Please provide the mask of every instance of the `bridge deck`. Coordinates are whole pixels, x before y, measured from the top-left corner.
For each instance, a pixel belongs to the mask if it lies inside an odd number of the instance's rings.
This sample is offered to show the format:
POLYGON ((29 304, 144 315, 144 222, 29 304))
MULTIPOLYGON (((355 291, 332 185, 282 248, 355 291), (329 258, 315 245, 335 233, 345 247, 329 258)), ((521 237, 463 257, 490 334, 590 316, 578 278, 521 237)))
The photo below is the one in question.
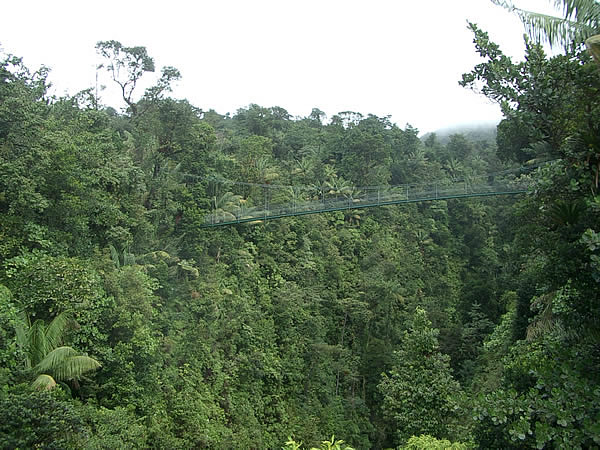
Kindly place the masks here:
MULTIPOLYGON (((303 202, 292 202, 275 207, 259 208, 237 208, 232 211, 225 211, 208 215, 202 227, 207 228, 243 223, 264 221, 281 218, 328 212, 350 210, 401 204, 440 200, 520 194, 527 192, 527 185, 521 182, 502 185, 486 185, 463 187, 459 190, 452 186, 440 187, 435 186, 435 190, 411 193, 406 187, 406 192, 398 193, 398 188, 395 192, 391 189, 370 193, 359 198, 343 198, 325 199, 321 201, 303 202)), ((265 199, 265 204, 269 203, 265 199)))

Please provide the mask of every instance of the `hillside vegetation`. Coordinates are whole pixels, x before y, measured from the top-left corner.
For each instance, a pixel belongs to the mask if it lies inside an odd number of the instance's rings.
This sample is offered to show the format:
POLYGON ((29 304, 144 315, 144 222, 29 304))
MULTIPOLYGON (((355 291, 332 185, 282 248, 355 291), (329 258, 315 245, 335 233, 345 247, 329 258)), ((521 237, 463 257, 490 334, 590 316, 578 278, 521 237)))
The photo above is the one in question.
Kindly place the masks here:
POLYGON ((142 93, 135 90, 136 81, 155 66, 144 47, 124 47, 116 41, 100 42, 97 48, 109 70, 119 67, 125 108, 122 112, 103 106, 92 90, 61 98, 48 96, 47 68, 31 71, 16 57, 5 54, 0 62, 0 447, 5 448, 307 448, 311 446, 369 448, 589 448, 600 444, 600 198, 598 191, 600 164, 600 73, 587 54, 579 51, 548 58, 540 46, 529 44, 525 61, 515 65, 473 24, 476 47, 484 61, 461 81, 502 104, 504 116, 494 141, 453 133, 445 143, 432 136, 421 141, 414 127, 399 128, 387 118, 344 111, 328 119, 316 107, 308 117, 291 117, 284 108, 252 105, 225 116, 167 96, 180 72, 167 66, 156 84, 142 93), (207 213, 261 204, 268 184, 290 186, 288 198, 318 199, 323 192, 342 197, 359 187, 457 180, 519 167, 534 161, 552 161, 522 174, 532 185, 528 195, 441 201, 329 213, 207 229, 202 227, 207 213))

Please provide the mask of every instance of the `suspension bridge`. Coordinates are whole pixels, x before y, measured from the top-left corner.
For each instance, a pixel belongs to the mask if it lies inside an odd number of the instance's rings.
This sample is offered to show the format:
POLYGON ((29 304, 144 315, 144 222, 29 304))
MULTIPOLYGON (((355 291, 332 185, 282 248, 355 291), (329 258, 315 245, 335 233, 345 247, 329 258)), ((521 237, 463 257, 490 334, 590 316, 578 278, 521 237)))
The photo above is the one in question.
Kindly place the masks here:
POLYGON ((502 172, 452 181, 448 180, 419 184, 409 184, 393 186, 378 186, 356 187, 331 183, 307 186, 291 186, 237 182, 212 177, 212 181, 229 189, 221 195, 213 197, 213 211, 206 216, 202 227, 206 228, 253 222, 260 222, 279 218, 338 211, 344 211, 375 207, 441 200, 521 194, 526 192, 529 185, 529 177, 520 176, 519 173, 533 168, 521 168, 502 172), (252 204, 241 195, 232 192, 237 184, 254 191, 252 204))

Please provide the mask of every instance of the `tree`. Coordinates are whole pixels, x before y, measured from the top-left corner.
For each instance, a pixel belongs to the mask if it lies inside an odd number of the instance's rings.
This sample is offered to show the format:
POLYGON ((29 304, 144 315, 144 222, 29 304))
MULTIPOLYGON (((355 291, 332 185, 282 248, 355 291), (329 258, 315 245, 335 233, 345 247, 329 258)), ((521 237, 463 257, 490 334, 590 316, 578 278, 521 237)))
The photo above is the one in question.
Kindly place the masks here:
POLYGON ((171 84, 181 78, 181 73, 174 67, 170 66, 166 66, 161 69, 161 75, 156 84, 145 91, 144 98, 152 102, 155 102, 163 99, 165 92, 171 92, 172 88, 171 84))
POLYGON ((593 170, 597 159, 593 149, 598 146, 597 137, 597 125, 598 103, 589 100, 596 98, 600 85, 598 72, 587 56, 579 52, 556 56, 549 59, 540 45, 527 43, 525 62, 515 63, 503 53, 498 45, 490 41, 489 36, 475 25, 469 24, 475 36, 474 41, 477 51, 486 61, 477 65, 471 73, 464 74, 459 84, 479 91, 500 105, 505 118, 499 125, 497 135, 498 155, 502 160, 513 159, 522 162, 536 158, 546 158, 566 157, 568 152, 591 153, 577 157, 593 170), (569 151, 569 147, 580 147, 569 151))
POLYGON ((577 353, 578 349, 568 349, 568 343, 545 342, 527 343, 521 342, 514 346, 510 358, 505 361, 505 383, 509 385, 509 389, 499 389, 477 398, 473 409, 475 424, 474 435, 480 448, 595 448, 600 442, 600 427, 598 420, 600 395, 597 382, 597 371, 588 360, 577 362, 578 356, 564 354, 568 352, 577 353), (592 373, 583 376, 580 370, 584 367, 592 373))
POLYGON ((0 62, 0 193, 0 220, 3 224, 0 241, 0 257, 10 258, 25 249, 42 249, 54 254, 60 253, 81 254, 89 254, 94 244, 104 240, 121 245, 123 241, 132 241, 130 230, 132 216, 124 212, 139 209, 135 203, 140 191, 140 173, 123 149, 123 139, 112 126, 110 116, 104 111, 80 107, 76 98, 49 99, 45 97, 47 69, 31 73, 15 57, 0 62))
POLYGON ((341 173, 347 180, 351 180, 356 186, 365 186, 382 185, 388 183, 391 177, 390 167, 391 161, 391 146, 386 131, 391 125, 388 118, 380 118, 374 115, 364 118, 358 113, 347 112, 342 114, 341 120, 345 127, 342 140, 336 144, 340 147, 336 151, 340 165, 341 173))
POLYGON ((108 41, 99 41, 96 45, 96 50, 100 55, 108 60, 106 64, 101 64, 98 68, 105 68, 110 73, 113 80, 120 86, 123 99, 135 114, 137 109, 132 99, 132 95, 139 80, 145 72, 154 72, 155 67, 153 58, 148 55, 146 48, 141 46, 131 47, 125 47, 120 42, 113 40, 108 41))
MULTIPOLYGON (((473 26, 477 49, 487 60, 462 78, 465 85, 473 86, 475 81, 483 83, 483 93, 501 104, 505 118, 498 128, 498 148, 506 159, 522 161, 532 158, 552 157, 558 159, 530 175, 536 187, 519 205, 511 252, 514 256, 513 268, 516 309, 502 319, 501 324, 484 346, 483 360, 488 360, 487 373, 497 374, 500 360, 488 350, 507 355, 502 361, 501 376, 490 387, 497 390, 481 396, 475 403, 475 439, 482 448, 538 447, 590 448, 600 443, 600 429, 598 425, 598 377, 600 366, 597 354, 599 301, 597 280, 584 245, 585 230, 597 226, 600 209, 596 208, 600 167, 600 143, 598 135, 600 77, 589 57, 578 48, 571 48, 570 39, 580 44, 585 36, 577 37, 581 29, 566 29, 561 37, 556 22, 529 15, 534 30, 536 25, 548 39, 562 37, 569 52, 548 59, 539 44, 527 43, 526 61, 514 65, 486 35, 473 26), (512 327, 511 342, 505 342, 512 327)), ((577 16, 578 22, 595 17, 596 30, 598 2, 563 1, 568 19, 577 16)))
POLYGON ((57 314, 67 310, 80 327, 70 337, 77 347, 87 351, 97 347, 105 338, 107 313, 113 309, 113 300, 103 292, 101 276, 90 266, 89 262, 77 258, 53 257, 42 254, 25 254, 5 262, 5 269, 6 285, 12 292, 16 304, 32 319, 40 319, 49 324, 57 314))
MULTIPOLYGON (((310 450, 354 450, 352 447, 345 445, 343 440, 337 440, 333 434, 330 440, 326 440, 322 441, 320 447, 311 447, 310 450)), ((302 442, 298 443, 293 438, 289 438, 282 450, 302 450, 302 442)))
POLYGON ((60 392, 32 392, 20 385, 9 390, 9 392, 0 391, 0 431, 1 447, 9 449, 41 448, 48 449, 81 449, 85 434, 84 424, 73 405, 61 398, 60 392))
POLYGON ((213 204, 214 208, 213 213, 215 219, 220 220, 234 220, 240 212, 243 199, 241 195, 237 195, 229 191, 228 191, 218 197, 214 195, 213 200, 213 204))
POLYGON ((80 448, 88 450, 104 450, 120 448, 137 449, 141 449, 148 448, 148 428, 139 420, 131 409, 120 407, 109 409, 95 405, 90 402, 79 407, 76 411, 81 419, 85 420, 85 437, 81 439, 80 448))
POLYGON ((24 245, 38 244, 44 233, 43 229, 32 224, 48 207, 50 202, 44 194, 48 169, 51 164, 51 159, 44 142, 47 133, 44 132, 46 115, 48 110, 46 94, 48 69, 42 68, 32 73, 19 58, 9 55, 0 59, 0 224, 0 259, 16 255, 24 245))
POLYGON ((71 347, 62 345, 64 335, 68 327, 72 325, 72 319, 68 313, 62 312, 55 317, 47 326, 44 321, 38 319, 32 324, 27 316, 16 328, 17 342, 25 356, 25 369, 32 372, 35 378, 31 386, 37 389, 51 389, 55 387, 58 381, 73 381, 77 387, 77 379, 85 373, 95 370, 100 367, 100 363, 93 358, 80 354, 71 347))
POLYGON ((462 134, 452 134, 449 139, 448 143, 446 145, 446 149, 451 158, 458 158, 458 161, 464 161, 474 153, 475 149, 473 143, 469 140, 462 134))
POLYGON ((0 284, 0 368, 0 384, 4 377, 16 364, 17 354, 15 346, 14 331, 14 327, 15 323, 18 319, 18 310, 12 300, 12 294, 4 285, 0 284))
MULTIPOLYGON (((122 98, 127 104, 133 115, 137 115, 138 109, 132 97, 138 82, 145 73, 155 71, 154 59, 149 56, 145 46, 126 47, 116 40, 100 41, 96 44, 96 51, 108 61, 97 68, 105 68, 110 73, 111 77, 121 88, 122 98)), ((181 77, 180 72, 174 67, 167 66, 162 68, 160 78, 156 85, 146 90, 146 99, 151 100, 160 100, 164 92, 169 91, 171 83, 181 77)))
POLYGON ((399 349, 394 356, 395 361, 389 374, 383 373, 378 389, 383 396, 382 408, 384 416, 394 431, 396 444, 405 444, 412 435, 428 434, 440 438, 447 437, 449 424, 456 402, 455 397, 461 388, 452 376, 448 356, 440 353, 437 337, 438 331, 432 327, 424 309, 417 308, 399 349))
POLYGON ((471 447, 461 442, 453 442, 443 439, 439 440, 429 435, 423 435, 411 437, 407 443, 401 450, 466 450, 471 447))

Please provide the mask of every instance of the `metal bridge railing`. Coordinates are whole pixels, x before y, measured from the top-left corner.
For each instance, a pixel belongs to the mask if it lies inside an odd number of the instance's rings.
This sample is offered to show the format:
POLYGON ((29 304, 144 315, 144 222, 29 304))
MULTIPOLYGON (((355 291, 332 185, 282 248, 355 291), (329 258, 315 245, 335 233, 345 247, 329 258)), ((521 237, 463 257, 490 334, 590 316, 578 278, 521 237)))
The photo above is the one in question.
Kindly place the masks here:
POLYGON ((272 201, 274 196, 270 188, 264 188, 264 198, 260 200, 261 206, 229 205, 206 216, 204 226, 209 227, 272 219, 284 217, 335 211, 435 200, 484 196, 514 194, 526 192, 528 184, 526 179, 500 179, 489 177, 482 177, 475 179, 442 183, 438 182, 420 185, 405 185, 389 187, 371 187, 354 189, 352 195, 345 195, 332 193, 316 192, 316 198, 309 199, 288 198, 284 195, 280 196, 280 204, 272 201))

